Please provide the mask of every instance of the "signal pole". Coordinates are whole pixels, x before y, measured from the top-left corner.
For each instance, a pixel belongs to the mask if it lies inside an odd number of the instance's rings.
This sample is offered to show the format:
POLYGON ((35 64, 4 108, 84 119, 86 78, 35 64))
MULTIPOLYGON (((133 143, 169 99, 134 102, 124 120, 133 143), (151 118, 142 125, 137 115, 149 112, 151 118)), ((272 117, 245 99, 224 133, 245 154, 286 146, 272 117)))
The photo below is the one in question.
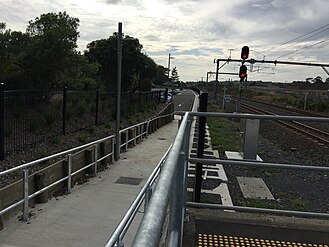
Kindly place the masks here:
POLYGON ((213 99, 214 97, 214 101, 217 101, 217 97, 218 85, 219 82, 218 81, 219 65, 219 61, 220 61, 219 59, 215 59, 214 62, 215 64, 216 62, 216 77, 215 84, 214 95, 213 99))

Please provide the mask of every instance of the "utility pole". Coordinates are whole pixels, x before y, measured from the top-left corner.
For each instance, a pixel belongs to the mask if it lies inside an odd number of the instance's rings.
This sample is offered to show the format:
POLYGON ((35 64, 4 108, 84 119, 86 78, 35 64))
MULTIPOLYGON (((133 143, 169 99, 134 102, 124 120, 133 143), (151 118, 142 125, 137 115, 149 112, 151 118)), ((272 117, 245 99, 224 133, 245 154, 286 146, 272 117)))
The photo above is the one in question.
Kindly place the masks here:
POLYGON ((231 53, 234 49, 235 48, 233 48, 227 49, 230 51, 229 60, 231 57, 231 53))
POLYGON ((171 59, 175 59, 175 57, 172 57, 170 53, 169 52, 168 61, 168 82, 170 82, 170 63, 171 59))
POLYGON ((115 160, 119 160, 120 158, 120 147, 121 143, 120 132, 120 122, 121 108, 120 110, 121 104, 121 83, 122 63, 122 24, 120 21, 118 24, 118 32, 117 47, 118 53, 117 62, 118 66, 117 75, 117 90, 116 111, 116 123, 115 144, 115 160))

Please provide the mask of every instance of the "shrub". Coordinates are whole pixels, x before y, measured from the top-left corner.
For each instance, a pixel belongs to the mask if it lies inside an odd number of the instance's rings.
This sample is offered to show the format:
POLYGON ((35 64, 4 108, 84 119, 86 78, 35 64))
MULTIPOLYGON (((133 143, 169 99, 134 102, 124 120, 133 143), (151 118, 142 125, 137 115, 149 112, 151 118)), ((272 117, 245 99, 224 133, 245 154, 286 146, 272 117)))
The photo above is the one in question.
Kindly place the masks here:
POLYGON ((139 83, 139 90, 142 91, 151 91, 152 87, 152 81, 150 79, 146 78, 144 79, 142 79, 139 83))

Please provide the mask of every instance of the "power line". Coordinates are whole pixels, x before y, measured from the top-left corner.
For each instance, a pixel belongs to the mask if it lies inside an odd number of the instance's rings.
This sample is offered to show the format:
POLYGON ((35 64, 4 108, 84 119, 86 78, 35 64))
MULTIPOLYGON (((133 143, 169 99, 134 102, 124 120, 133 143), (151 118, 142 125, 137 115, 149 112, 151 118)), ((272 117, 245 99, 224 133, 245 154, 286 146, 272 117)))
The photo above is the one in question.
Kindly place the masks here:
POLYGON ((295 41, 312 33, 322 29, 328 26, 329 26, 329 23, 325 25, 309 32, 303 35, 299 36, 298 37, 291 40, 285 42, 281 44, 279 44, 268 49, 263 52, 266 52, 282 46, 291 42, 295 41))
POLYGON ((311 48, 317 45, 325 42, 329 40, 329 38, 326 39, 311 45, 304 47, 301 48, 296 50, 283 55, 278 57, 277 59, 284 57, 293 53, 294 53, 298 52, 302 50, 306 50, 311 48))
MULTIPOLYGON (((321 33, 325 32, 325 31, 329 30, 329 27, 325 29, 312 35, 301 40, 296 43, 294 43, 284 48, 285 49, 286 49, 295 45, 301 42, 309 39, 316 36, 321 33)), ((271 55, 272 54, 279 52, 284 49, 280 49, 280 50, 272 52, 267 55, 267 57, 271 55)))

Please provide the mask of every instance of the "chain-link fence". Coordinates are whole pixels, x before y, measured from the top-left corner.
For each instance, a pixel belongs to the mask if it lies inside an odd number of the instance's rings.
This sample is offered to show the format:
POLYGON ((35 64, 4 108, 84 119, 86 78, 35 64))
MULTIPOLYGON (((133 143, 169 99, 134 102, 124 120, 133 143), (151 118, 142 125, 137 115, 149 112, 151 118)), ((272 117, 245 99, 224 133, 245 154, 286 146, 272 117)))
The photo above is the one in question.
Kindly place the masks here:
MULTIPOLYGON (((3 160, 5 155, 28 149, 30 146, 54 136, 64 135, 70 133, 76 132, 94 125, 105 124, 115 120, 116 114, 116 92, 82 91, 69 91, 65 89, 63 91, 41 90, 26 90, 4 91, 2 84, 0 98, 0 122, 1 126, 0 135, 0 160, 3 160)), ((154 91, 150 92, 122 93, 121 102, 121 112, 122 116, 128 116, 132 113, 142 111, 147 108, 154 106, 160 102, 160 91, 154 91)))

